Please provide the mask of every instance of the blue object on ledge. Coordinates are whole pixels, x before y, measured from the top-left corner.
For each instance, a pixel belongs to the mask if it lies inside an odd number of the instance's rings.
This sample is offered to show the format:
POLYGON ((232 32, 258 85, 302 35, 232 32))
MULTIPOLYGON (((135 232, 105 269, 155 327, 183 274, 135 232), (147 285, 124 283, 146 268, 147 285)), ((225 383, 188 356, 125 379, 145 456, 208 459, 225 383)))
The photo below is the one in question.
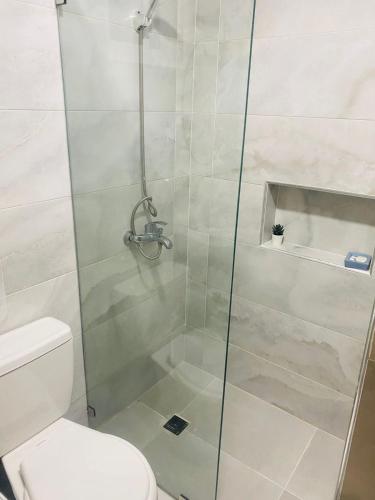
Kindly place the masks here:
POLYGON ((345 259, 345 267, 367 271, 370 269, 371 262, 372 258, 370 255, 358 252, 354 252, 352 251, 347 254, 347 255, 345 259))

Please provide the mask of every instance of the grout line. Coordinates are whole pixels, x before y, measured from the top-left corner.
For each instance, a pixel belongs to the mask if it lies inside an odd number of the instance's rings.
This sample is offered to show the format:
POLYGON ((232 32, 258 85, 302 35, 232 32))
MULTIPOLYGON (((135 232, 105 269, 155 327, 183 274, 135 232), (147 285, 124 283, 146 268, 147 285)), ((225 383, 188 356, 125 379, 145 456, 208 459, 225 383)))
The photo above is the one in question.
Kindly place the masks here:
MULTIPOLYGON (((297 119, 310 120, 329 120, 334 121, 375 123, 375 119, 365 118, 344 117, 304 115, 274 114, 248 113, 247 116, 250 120, 252 117, 263 118, 297 119)), ((89 109, 67 108, 65 113, 107 113, 111 112, 116 113, 138 113, 136 109, 108 108, 89 109)), ((0 112, 16 112, 20 111, 41 112, 65 112, 65 108, 47 108, 43 107, 33 108, 4 108, 0 107, 0 112)), ((199 111, 187 111, 165 110, 149 110, 145 113, 156 114, 176 114, 208 115, 212 115, 215 113, 203 113, 199 111)), ((215 114, 222 116, 242 116, 244 113, 234 113, 218 112, 215 114)))
MULTIPOLYGON (((263 244, 262 245, 250 243, 243 240, 238 242, 237 247, 244 247, 244 249, 248 249, 259 250, 264 249, 268 251, 278 252, 281 256, 283 255, 288 257, 286 258, 294 257, 301 260, 306 260, 334 268, 338 270, 337 272, 349 272, 353 275, 359 276, 363 277, 360 279, 371 279, 371 277, 368 273, 368 271, 365 272, 339 266, 307 257, 298 254, 275 250, 270 247, 269 248, 263 244)), ((335 331, 323 325, 316 323, 312 321, 308 321, 308 323, 324 328, 328 330, 335 331)), ((346 337, 351 338, 355 340, 357 338, 338 331, 337 333, 346 337)), ((295 315, 293 316, 299 320, 306 321, 302 317, 295 315)), ((244 296, 239 294, 235 294, 239 297, 249 300, 244 296)), ((273 310, 277 311, 282 312, 282 311, 275 309, 273 310)), ((223 237, 219 239, 225 240, 223 237)))
POLYGON ((325 430, 318 428, 317 429, 320 433, 325 434, 331 438, 332 438, 338 441, 342 444, 345 445, 345 444, 347 437, 347 435, 344 440, 344 438, 340 438, 332 434, 325 430))
POLYGON ((28 1, 22 0, 14 0, 18 3, 25 4, 23 5, 28 5, 29 7, 36 8, 51 10, 55 10, 55 5, 53 2, 53 0, 50 0, 51 5, 50 6, 46 5, 39 5, 36 3, 28 1))
POLYGON ((255 30, 254 38, 255 40, 284 39, 307 38, 317 38, 326 37, 334 35, 343 35, 354 34, 359 32, 360 34, 367 33, 372 35, 374 30, 374 26, 372 27, 354 27, 341 30, 335 29, 337 30, 331 29, 333 30, 322 31, 303 33, 294 33, 270 35, 257 35, 255 30))
MULTIPOLYGON (((332 437, 345 442, 345 440, 327 431, 322 429, 311 423, 279 407, 262 398, 231 382, 226 379, 225 383, 244 393, 249 397, 254 398, 291 417, 311 427, 327 434, 332 437)), ((217 338, 210 334, 206 331, 201 330, 195 327, 187 327, 187 331, 198 331, 202 334, 205 334, 215 341, 218 342, 224 343, 223 340, 217 338)), ((197 367, 202 369, 199 365, 193 365, 197 367)), ((332 388, 332 392, 338 392, 334 391, 332 388)), ((342 395, 341 393, 338 394, 342 395)))
MULTIPOLYGON (((192 364, 185 361, 182 361, 176 366, 168 373, 161 379, 153 385, 138 397, 137 400, 148 406, 144 401, 141 401, 141 398, 146 394, 153 390, 155 387, 164 383, 165 379, 169 377, 178 382, 182 383, 189 388, 193 386, 193 387, 197 389, 197 394, 193 396, 192 400, 181 410, 176 413, 180 413, 186 409, 192 402, 195 398, 201 395, 204 391, 214 380, 210 380, 207 384, 205 384, 199 387, 195 384, 191 384, 189 378, 179 371, 179 366, 182 364, 186 364, 191 366, 200 371, 207 373, 210 377, 214 378, 214 376, 202 369, 192 364), (174 372, 176 372, 178 376, 174 379, 173 375, 174 372)), ((168 417, 163 416, 164 419, 168 417)))
POLYGON ((297 115, 299 114, 292 115, 286 114, 280 115, 282 114, 262 113, 246 113, 249 118, 253 117, 264 118, 270 118, 293 119, 318 120, 329 120, 349 122, 354 121, 364 122, 368 122, 372 123, 375 121, 374 119, 366 118, 342 117, 338 116, 328 116, 320 115, 322 116, 308 115, 297 115))
MULTIPOLYGON (((273 311, 289 318, 297 319, 297 320, 307 324, 326 331, 332 334, 341 337, 342 336, 359 344, 363 346, 364 342, 356 338, 352 337, 340 332, 338 332, 327 327, 321 326, 306 320, 302 318, 297 317, 283 311, 278 310, 266 305, 259 303, 257 303, 242 296, 234 293, 233 296, 250 303, 251 304, 259 305, 260 307, 268 310, 273 311)), ((221 292, 223 291, 214 287, 210 287, 214 290, 221 292)))
POLYGON ((12 297, 16 296, 16 295, 24 293, 36 287, 38 287, 49 284, 52 284, 52 282, 58 280, 62 278, 66 278, 69 276, 75 275, 78 280, 77 268, 74 268, 67 272, 54 277, 43 281, 41 281, 25 288, 22 288, 18 290, 16 290, 10 293, 5 293, 5 297, 11 298, 12 297))
MULTIPOLYGON (((129 307, 123 310, 117 314, 111 316, 103 320, 97 319, 88 324, 83 324, 83 333, 86 334, 91 330, 98 327, 106 322, 115 318, 119 316, 123 316, 127 314, 134 309, 138 307, 148 301, 158 296, 160 290, 165 290, 167 284, 163 284, 156 287, 150 290, 148 290, 146 294, 137 300, 129 307)), ((177 276, 179 277, 174 277, 167 283, 168 287, 172 287, 180 281, 181 281, 181 276, 177 276)), ((176 338, 173 335, 176 329, 172 329, 169 333, 167 338, 168 342, 174 338, 176 338)), ((101 384, 102 383, 97 383, 95 387, 101 384)), ((152 270, 155 268, 149 268, 152 270)))
MULTIPOLYGON (((176 175, 177 153, 177 124, 179 116, 180 116, 177 110, 177 97, 178 77, 177 64, 179 52, 178 31, 178 9, 176 4, 176 38, 174 48, 174 63, 175 69, 174 74, 174 78, 175 96, 174 94, 175 110, 171 114, 174 121, 174 147, 172 177, 173 190, 172 201, 173 210, 172 211, 172 222, 173 232, 175 232, 176 204, 176 175)), ((160 5, 163 3, 162 1, 160 5)))
MULTIPOLYGON (((271 478, 258 471, 242 461, 228 452, 223 448, 222 450, 225 454, 229 455, 232 459, 239 463, 257 475, 270 482, 281 489, 280 497, 281 497, 286 487, 275 481, 271 478)), ((196 395, 193 398, 183 409, 176 413, 180 414, 182 416, 186 411, 207 389, 218 381, 221 383, 225 383, 215 376, 211 376, 214 378, 203 388, 200 388, 196 395)), ((167 417, 161 414, 155 409, 143 401, 140 400, 144 394, 151 390, 154 387, 164 381, 161 379, 137 399, 137 402, 142 404, 150 409, 165 419, 167 417)), ((312 436, 309 440, 301 456, 302 457, 309 446, 318 429, 312 426, 314 430, 312 436)), ((197 438, 212 447, 213 445, 191 430, 190 432, 197 438)), ((274 405, 268 404, 271 408, 274 405)), ((207 371, 206 374, 211 375, 207 371)), ((260 398, 255 397, 256 400, 260 398)), ((136 402, 133 402, 130 406, 136 402)), ((300 460, 299 460, 297 465, 299 464, 300 460)), ((292 476, 294 472, 293 469, 292 476)), ((178 367, 174 368, 177 369, 178 367)))
POLYGON ((286 484, 285 489, 287 489, 292 479, 298 468, 301 463, 304 456, 311 444, 315 436, 317 435, 318 429, 316 429, 312 435, 310 439, 306 445, 304 450, 301 455, 299 460, 298 460, 296 465, 291 474, 286 484))
MULTIPOLYGON (((248 397, 253 398, 261 402, 271 408, 284 414, 289 416, 289 417, 298 421, 309 427, 315 431, 321 430, 321 429, 297 416, 281 408, 258 396, 253 394, 238 386, 230 382, 226 381, 225 383, 230 386, 243 393, 248 397)), ((337 437, 332 435, 330 436, 337 437)), ((324 431, 328 434, 328 432, 324 431)))
POLYGON ((258 471, 231 454, 223 449, 222 448, 222 452, 231 457, 231 459, 239 463, 246 468, 263 479, 273 484, 279 488, 281 489, 280 497, 279 498, 281 497, 284 491, 284 487, 269 477, 258 471))
MULTIPOLYGON (((297 420, 314 429, 319 430, 337 439, 342 439, 332 434, 327 431, 323 430, 295 415, 281 408, 258 396, 253 394, 239 386, 235 385, 236 384, 229 382, 227 378, 224 382, 228 385, 233 387, 237 390, 243 392, 247 397, 254 398, 260 401, 276 410, 281 412, 297 420)), ((208 333, 199 329, 194 327, 187 327, 187 330, 195 330, 201 333, 205 334, 208 333)), ((223 341, 209 335, 210 337, 219 342, 223 342, 223 341)), ((220 380, 220 378, 210 372, 206 372, 209 373, 220 380)), ((196 366, 202 370, 207 371, 197 365, 192 366, 196 366)), ((190 364, 194 364, 189 362, 188 362, 190 364)))
POLYGON ((48 198, 41 200, 30 201, 29 203, 23 203, 15 205, 13 205, 5 207, 0 207, 0 215, 1 215, 9 211, 23 209, 40 206, 40 205, 47 204, 54 202, 63 201, 67 201, 71 200, 72 196, 68 193, 61 196, 54 197, 52 198, 48 198))
MULTIPOLYGON (((222 11, 221 0, 219 3, 219 11, 217 29, 217 40, 213 40, 216 42, 216 63, 215 86, 214 105, 212 129, 212 134, 210 146, 211 152, 211 172, 208 178, 213 179, 214 175, 214 153, 216 141, 216 132, 217 110, 218 91, 219 69, 220 41, 221 11, 222 11)), ((206 278, 204 284, 204 308, 203 325, 206 329, 208 294, 208 277, 209 259, 211 238, 210 234, 211 226, 211 212, 212 204, 217 202, 210 196, 208 220, 208 233, 207 231, 208 240, 207 253, 205 261, 206 267, 206 278)))
MULTIPOLYGON (((64 14, 81 18, 87 21, 94 21, 98 22, 123 28, 130 31, 136 35, 136 33, 132 25, 132 18, 130 11, 127 16, 124 16, 124 20, 123 22, 112 19, 111 18, 99 17, 91 15, 91 16, 84 13, 77 12, 69 9, 69 0, 67 6, 63 8, 61 12, 64 14)), ((136 7, 131 11, 135 13, 136 7)), ((164 37, 167 38, 172 38, 170 37, 164 37)), ((162 34, 158 36, 163 36, 162 34)), ((21 1, 23 0, 16 0, 21 1)))
MULTIPOLYGON (((124 16, 123 21, 117 20, 111 18, 92 16, 69 9, 69 1, 66 7, 62 11, 62 12, 71 16, 75 16, 83 19, 87 21, 95 21, 99 23, 115 26, 119 28, 123 28, 131 33, 136 34, 132 24, 133 15, 137 9, 136 7, 129 12, 124 16)), ((163 39, 167 39, 169 41, 179 41, 177 34, 176 37, 167 35, 159 32, 153 29, 150 36, 159 37, 163 39)), ((22 2, 24 0, 16 0, 22 2)))
MULTIPOLYGON (((193 398, 181 411, 181 415, 190 407, 191 407, 196 400, 203 395, 210 386, 215 384, 218 381, 223 384, 225 383, 217 377, 204 370, 200 369, 209 375, 213 378, 205 387, 199 390, 199 391, 193 398)), ((222 391, 220 391, 221 395, 221 399, 222 397, 222 391)), ((190 364, 192 363, 185 362, 185 363, 190 364)), ((191 365, 194 366, 196 365, 191 365)))
MULTIPOLYGON (((189 275, 190 260, 189 244, 191 223, 191 188, 192 172, 191 168, 192 162, 193 127, 193 115, 195 91, 195 75, 196 53, 196 44, 197 22, 198 0, 195 0, 194 11, 194 33, 192 43, 193 47, 193 51, 191 93, 190 125, 190 137, 189 160, 189 175, 188 173, 189 181, 188 206, 188 219, 186 249, 186 289, 185 312, 185 323, 188 323, 189 308, 190 298, 189 275)), ((185 342, 185 358, 186 356, 186 340, 185 342)))
MULTIPOLYGON (((117 184, 113 186, 108 186, 97 189, 72 193, 72 198, 76 198, 99 193, 103 193, 108 191, 123 190, 126 188, 132 188, 140 186, 140 181, 126 184, 117 184)), ((151 178, 147 177, 147 182, 150 184, 171 182, 172 187, 174 179, 183 179, 188 177, 188 175, 181 175, 183 176, 178 176, 151 178)))
MULTIPOLYGON (((293 375, 301 378, 314 384, 324 388, 329 391, 345 397, 349 399, 353 400, 353 396, 350 396, 337 390, 323 384, 307 377, 299 373, 289 369, 252 352, 245 349, 229 341, 229 344, 231 347, 244 352, 264 362, 276 367, 281 370, 285 371, 293 375)), ((199 331, 208 336, 215 341, 225 343, 225 341, 221 338, 219 338, 207 330, 202 330, 196 327, 193 327, 194 329, 199 331)))
MULTIPOLYGON (((266 118, 294 119, 315 120, 329 120, 349 122, 367 122, 374 123, 375 119, 365 118, 344 117, 304 115, 275 114, 247 113, 247 117, 251 119, 251 117, 266 118)), ((139 112, 135 109, 117 108, 100 108, 96 109, 74 108, 67 108, 65 113, 107 113, 111 112, 116 113, 124 113, 135 114, 139 112)), ((0 112, 15 112, 19 111, 42 112, 65 112, 65 108, 47 108, 43 107, 33 108, 6 108, 0 107, 0 112)), ((174 114, 178 113, 182 114, 203 115, 212 115, 215 113, 194 111, 159 110, 148 109, 145 113, 156 114, 174 114)), ((243 113, 236 113, 218 112, 215 114, 222 116, 243 116, 243 113)))
MULTIPOLYGON (((232 459, 250 471, 258 476, 280 488, 280 494, 279 499, 281 498, 284 492, 288 492, 287 488, 290 482, 302 460, 312 441, 320 429, 313 426, 311 426, 313 430, 312 436, 310 437, 285 486, 283 486, 275 481, 273 479, 254 469, 227 451, 223 447, 222 451, 232 459)), ((171 374, 167 374, 166 376, 141 394, 140 396, 124 409, 117 412, 104 422, 102 424, 106 423, 119 413, 121 413, 128 408, 140 404, 159 416, 163 420, 167 418, 167 417, 145 402, 140 399, 145 395, 145 394, 156 386, 163 382, 166 377, 171 374)), ((182 415, 191 404, 209 387, 215 383, 216 379, 220 381, 217 377, 213 376, 213 379, 205 387, 199 390, 199 391, 187 405, 180 411, 175 413, 182 415)), ((209 441, 207 441, 192 431, 193 430, 188 430, 188 432, 207 446, 216 449, 209 441)), ((249 393, 237 387, 236 388, 245 393, 249 397, 249 393)), ((178 364, 171 372, 178 369, 178 364)), ((261 399, 254 396, 250 395, 256 399, 261 399)), ((274 406, 268 403, 266 403, 271 407, 274 406)), ((207 374, 212 375, 207 372, 207 374)))
MULTIPOLYGON (((65 109, 63 108, 59 109, 49 108, 1 108, 0 106, 0 113, 5 113, 9 112, 14 113, 21 112, 25 112, 46 113, 56 113, 63 114, 65 117, 65 109)), ((17 1, 19 0, 14 0, 17 1)), ((65 123, 65 118, 64 121, 65 123)))
POLYGON ((245 352, 250 355, 266 363, 286 372, 290 374, 301 378, 306 381, 323 388, 329 391, 351 400, 351 402, 354 398, 345 393, 343 393, 324 384, 323 384, 290 369, 278 364, 250 351, 249 351, 230 342, 230 346, 238 350, 245 352))

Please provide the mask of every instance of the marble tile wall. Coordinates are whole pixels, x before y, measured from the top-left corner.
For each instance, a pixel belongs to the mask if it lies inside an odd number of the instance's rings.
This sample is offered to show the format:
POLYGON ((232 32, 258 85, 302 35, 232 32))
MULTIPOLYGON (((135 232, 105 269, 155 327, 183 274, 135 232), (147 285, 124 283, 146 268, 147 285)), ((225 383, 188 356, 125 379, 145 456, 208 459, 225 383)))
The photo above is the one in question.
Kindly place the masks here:
MULTIPOLYGON (((193 80, 193 93, 191 107, 193 113, 192 128, 188 249, 188 269, 187 324, 204 330, 209 314, 209 280, 220 281, 228 287, 230 283, 231 265, 237 201, 246 98, 246 88, 250 47, 252 8, 252 1, 198 0, 196 7, 196 26, 194 42, 194 62, 191 72, 193 80), (225 265, 219 265, 212 277, 212 260, 217 261, 225 265), (238 18, 234 19, 233 12, 237 12, 238 18)), ((243 235, 251 239, 255 235, 250 231, 243 235)), ((243 204, 248 208, 248 201, 243 204)), ((222 318, 223 325, 226 318, 222 318)))
MULTIPOLYGON (((132 401, 173 367, 154 354, 167 345, 172 353, 179 334, 179 327, 185 323, 187 239, 192 110, 192 76, 194 49, 192 31, 195 24, 193 2, 165 0, 160 1, 151 29, 146 31, 144 41, 146 173, 149 191, 158 210, 158 219, 169 223, 164 232, 174 240, 174 250, 163 251, 160 260, 153 262, 147 261, 132 247, 125 247, 122 236, 129 227, 131 213, 136 202, 141 199, 138 66, 138 34, 134 31, 132 18, 136 10, 145 10, 150 3, 142 0, 111 0, 103 1, 71 0, 59 13, 66 98, 69 144, 80 281, 89 401, 97 410, 96 425, 132 401)), ((137 230, 141 229, 147 221, 141 209, 136 217, 137 230)))
POLYGON ((82 340, 75 252, 67 144, 56 10, 52 0, 0 0, 0 30, 2 37, 0 56, 2 67, 0 78, 0 265, 0 334, 44 316, 53 316, 69 324, 74 334, 75 374, 71 408, 68 414, 70 418, 84 423, 86 419, 86 394, 82 350, 82 340))
MULTIPOLYGON (((276 182, 373 197, 375 193, 374 133, 375 111, 370 82, 373 69, 374 34, 366 15, 374 7, 369 0, 317 2, 285 0, 279 2, 257 2, 239 216, 228 373, 231 383, 340 438, 346 436, 375 295, 375 279, 328 265, 260 248, 265 182, 276 182)), ((246 75, 249 56, 251 3, 245 0, 234 2, 244 15, 239 24, 231 9, 233 1, 198 2, 193 101, 197 92, 205 92, 206 99, 198 96, 198 106, 194 107, 189 229, 189 292, 187 323, 193 328, 187 335, 187 360, 219 376, 227 330, 235 216, 245 107, 246 75), (218 65, 215 74, 213 58, 218 65)), ((358 211, 368 221, 371 217, 365 200, 358 211)), ((361 234, 369 249, 374 246, 370 233, 361 234)))

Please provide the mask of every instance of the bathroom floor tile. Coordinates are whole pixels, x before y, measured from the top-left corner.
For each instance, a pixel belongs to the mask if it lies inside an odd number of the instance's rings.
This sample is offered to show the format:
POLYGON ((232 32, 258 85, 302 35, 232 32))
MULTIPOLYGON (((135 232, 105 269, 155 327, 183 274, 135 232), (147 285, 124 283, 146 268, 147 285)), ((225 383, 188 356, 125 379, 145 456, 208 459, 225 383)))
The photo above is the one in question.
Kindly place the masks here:
POLYGON ((152 409, 140 402, 136 402, 119 412, 99 426, 98 430, 105 433, 113 434, 130 442, 139 449, 142 449, 160 433, 164 422, 164 418, 152 409))
POLYGON ((213 380, 213 376, 188 363, 182 362, 166 376, 142 395, 139 400, 165 417, 167 417, 183 410, 195 397, 199 393, 213 380))
POLYGON ((352 398, 322 385, 251 354, 232 345, 229 352, 228 381, 236 386, 261 399, 267 401, 271 404, 314 426, 340 438, 345 437, 348 430, 353 402, 352 398))
POLYGON ((208 442, 214 446, 218 446, 220 429, 222 404, 223 382, 216 378, 198 395, 197 395, 187 407, 181 411, 181 416, 190 423, 189 431, 208 442))
POLYGON ((300 499, 286 491, 285 491, 281 497, 280 500, 302 500, 300 499))
MULTIPOLYGON (((255 498, 259 500, 332 500, 343 448, 343 441, 312 426, 282 410, 232 385, 227 383, 224 410, 223 430, 218 495, 218 500, 247 500, 255 498)), ((126 439, 142 450, 154 471, 158 484, 164 489, 159 494, 160 500, 170 500, 182 494, 193 500, 214 500, 222 401, 223 381, 183 361, 169 374, 143 394, 141 398, 103 423, 98 429, 126 439), (167 415, 177 413, 189 421, 189 427, 178 437, 170 433, 163 428, 167 415)))
POLYGON ((316 431, 314 427, 279 409, 227 383, 224 410, 222 445, 222 449, 253 469, 282 486, 286 485, 291 475, 316 431))
POLYGON ((143 451, 155 474, 157 482, 163 489, 176 498, 183 494, 192 500, 214 500, 218 449, 187 431, 183 432, 180 436, 175 436, 164 429, 143 451))
POLYGON ((344 441, 326 433, 318 430, 313 439, 310 445, 304 454, 301 461, 287 486, 287 490, 303 500, 333 500, 344 447, 344 441))
POLYGON ((247 500, 251 499, 268 500, 279 500, 282 489, 277 485, 254 471, 226 453, 222 451, 220 461, 220 468, 218 488, 218 500, 247 500))

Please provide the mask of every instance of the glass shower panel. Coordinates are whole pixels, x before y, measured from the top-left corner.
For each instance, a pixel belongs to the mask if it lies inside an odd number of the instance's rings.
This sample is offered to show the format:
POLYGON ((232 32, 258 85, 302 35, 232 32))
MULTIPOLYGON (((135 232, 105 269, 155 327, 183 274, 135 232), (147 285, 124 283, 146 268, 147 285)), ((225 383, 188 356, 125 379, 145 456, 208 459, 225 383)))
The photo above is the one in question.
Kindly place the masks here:
POLYGON ((363 360, 368 354, 375 289, 374 271, 346 268, 345 259, 349 252, 360 252, 373 258, 375 243, 375 180, 373 139, 367 128, 375 113, 372 99, 366 90, 368 73, 373 70, 374 35, 366 29, 366 17, 355 1, 342 5, 342 1, 319 2, 286 0, 280 3, 264 0, 256 5, 243 167, 232 301, 226 390, 223 423, 223 450, 219 478, 219 493, 224 498, 230 498, 235 476, 242 486, 236 498, 291 498, 329 500, 339 499, 340 470, 356 399, 360 391, 359 383, 363 360), (284 227, 282 244, 273 238, 273 226, 279 224, 284 227))
POLYGON ((160 0, 149 17, 145 16, 152 2, 133 0, 68 0, 66 6, 58 7, 79 274, 87 388, 91 427, 128 439, 144 453, 154 470, 159 486, 175 498, 182 494, 192 500, 215 500, 223 388, 226 356, 230 291, 246 97, 252 11, 250 2, 243 2, 240 24, 233 22, 228 2, 215 0, 209 10, 206 2, 187 0, 160 0), (178 436, 163 427, 174 414, 188 422, 187 428, 178 436), (143 30, 143 63, 144 103, 141 99, 139 36, 135 27, 143 30), (144 157, 146 190, 142 183, 142 117, 144 121, 144 157), (158 213, 154 218, 145 199, 148 193, 158 213), (151 257, 161 251, 159 259, 149 260, 139 253, 140 249, 151 257), (149 225, 157 219, 168 224, 149 225), (159 244, 163 237, 173 244, 159 244), (144 116, 139 113, 144 104, 144 116))

